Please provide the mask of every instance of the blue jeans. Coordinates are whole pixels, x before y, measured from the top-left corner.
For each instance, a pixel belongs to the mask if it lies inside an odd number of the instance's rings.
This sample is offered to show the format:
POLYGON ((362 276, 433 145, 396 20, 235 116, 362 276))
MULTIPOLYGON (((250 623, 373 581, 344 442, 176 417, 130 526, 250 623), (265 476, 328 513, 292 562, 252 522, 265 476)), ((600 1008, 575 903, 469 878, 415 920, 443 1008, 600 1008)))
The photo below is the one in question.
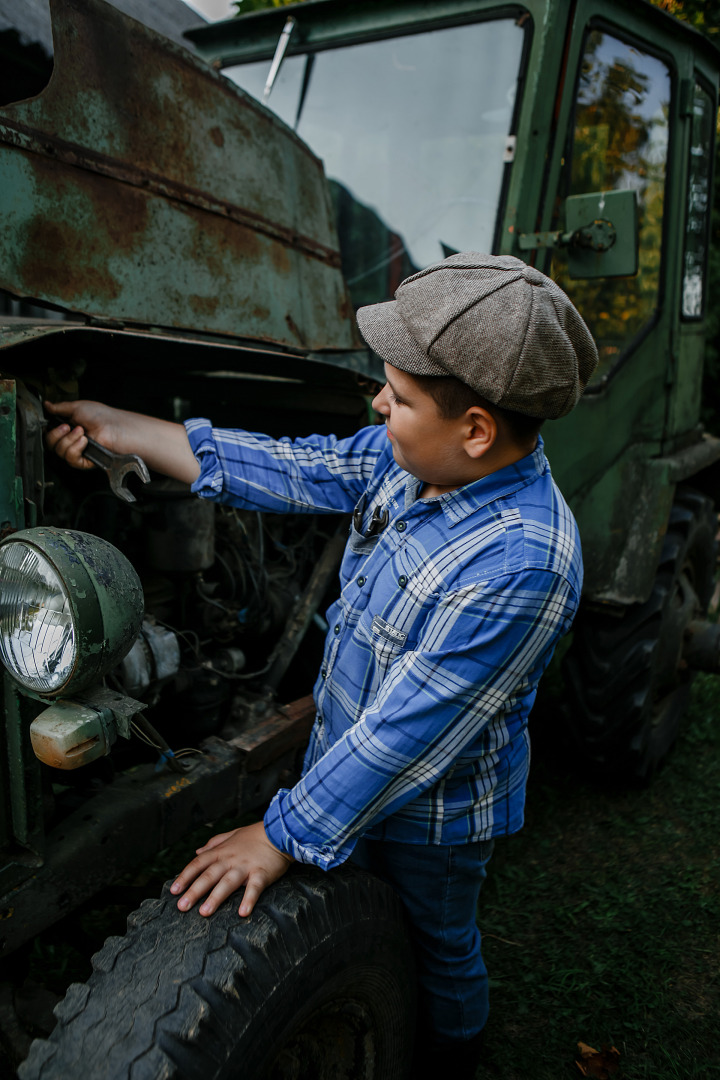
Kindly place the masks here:
POLYGON ((407 911, 413 932, 418 968, 420 1030, 430 1043, 469 1040, 483 1029, 488 1015, 488 976, 481 952, 481 937, 476 922, 476 906, 494 844, 493 840, 450 846, 418 845, 360 839, 350 857, 353 862, 389 883, 399 895, 407 911))

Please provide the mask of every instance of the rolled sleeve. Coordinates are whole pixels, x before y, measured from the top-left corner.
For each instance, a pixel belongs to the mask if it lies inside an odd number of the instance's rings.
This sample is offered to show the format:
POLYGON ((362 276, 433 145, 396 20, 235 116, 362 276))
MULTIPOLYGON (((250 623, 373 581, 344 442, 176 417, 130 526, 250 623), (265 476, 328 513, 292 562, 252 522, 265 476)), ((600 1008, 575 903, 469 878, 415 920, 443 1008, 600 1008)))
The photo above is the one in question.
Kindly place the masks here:
POLYGON ((224 475, 217 456, 211 422, 203 417, 185 422, 185 428, 191 448, 200 466, 200 474, 191 487, 191 491, 205 498, 216 498, 222 494, 224 485, 224 475))
POLYGON ((299 840, 291 833, 284 820, 283 807, 286 797, 291 794, 290 789, 280 789, 273 799, 264 816, 264 825, 267 836, 276 847, 302 863, 314 865, 324 870, 329 870, 343 863, 350 855, 357 841, 357 837, 338 848, 328 844, 316 844, 307 839, 303 842, 299 840))

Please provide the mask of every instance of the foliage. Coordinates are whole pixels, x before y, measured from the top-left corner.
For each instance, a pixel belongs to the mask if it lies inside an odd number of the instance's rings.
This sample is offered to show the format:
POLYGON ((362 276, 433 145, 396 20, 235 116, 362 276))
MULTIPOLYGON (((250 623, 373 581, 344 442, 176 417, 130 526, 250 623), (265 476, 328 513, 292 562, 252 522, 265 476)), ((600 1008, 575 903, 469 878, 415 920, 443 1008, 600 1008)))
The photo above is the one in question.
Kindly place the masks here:
POLYGON ((266 9, 283 7, 293 3, 303 2, 300 0, 234 0, 238 15, 243 15, 253 11, 266 10, 266 9))
POLYGON ((712 39, 714 34, 720 36, 720 0, 650 0, 657 6, 680 20, 687 22, 712 39))

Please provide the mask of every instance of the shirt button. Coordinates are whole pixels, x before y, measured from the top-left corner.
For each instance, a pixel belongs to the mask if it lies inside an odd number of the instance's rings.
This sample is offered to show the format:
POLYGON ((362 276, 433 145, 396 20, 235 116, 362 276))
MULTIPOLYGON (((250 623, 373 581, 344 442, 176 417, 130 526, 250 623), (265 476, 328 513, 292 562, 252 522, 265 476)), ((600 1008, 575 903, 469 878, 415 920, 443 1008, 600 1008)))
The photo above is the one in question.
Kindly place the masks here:
POLYGON ((396 529, 399 533, 400 532, 404 531, 406 528, 406 524, 405 522, 401 520, 396 523, 396 529))
POLYGON ((327 671, 324 669, 322 669, 321 674, 322 679, 326 679, 327 675, 327 671))
POLYGON ((357 584, 359 587, 363 587, 367 579, 363 576, 359 576, 357 579, 357 584))
POLYGON ((407 579, 404 575, 399 577, 398 581, 399 587, 403 588, 407 585, 407 579))
POLYGON ((336 635, 340 633, 340 630, 341 628, 339 624, 336 624, 334 628, 334 632, 336 635))

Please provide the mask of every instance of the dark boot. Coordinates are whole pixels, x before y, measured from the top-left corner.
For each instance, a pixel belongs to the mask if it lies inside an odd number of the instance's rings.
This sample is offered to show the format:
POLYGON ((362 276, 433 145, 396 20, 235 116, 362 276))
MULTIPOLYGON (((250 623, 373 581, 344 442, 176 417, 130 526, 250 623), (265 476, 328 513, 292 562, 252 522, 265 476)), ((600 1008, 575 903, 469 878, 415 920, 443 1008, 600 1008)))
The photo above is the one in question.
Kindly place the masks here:
POLYGON ((475 1080, 477 1070, 480 1062, 483 1033, 481 1032, 469 1040, 465 1041, 457 1040, 430 1047, 422 1045, 422 1039, 416 1044, 411 1080, 475 1080))

